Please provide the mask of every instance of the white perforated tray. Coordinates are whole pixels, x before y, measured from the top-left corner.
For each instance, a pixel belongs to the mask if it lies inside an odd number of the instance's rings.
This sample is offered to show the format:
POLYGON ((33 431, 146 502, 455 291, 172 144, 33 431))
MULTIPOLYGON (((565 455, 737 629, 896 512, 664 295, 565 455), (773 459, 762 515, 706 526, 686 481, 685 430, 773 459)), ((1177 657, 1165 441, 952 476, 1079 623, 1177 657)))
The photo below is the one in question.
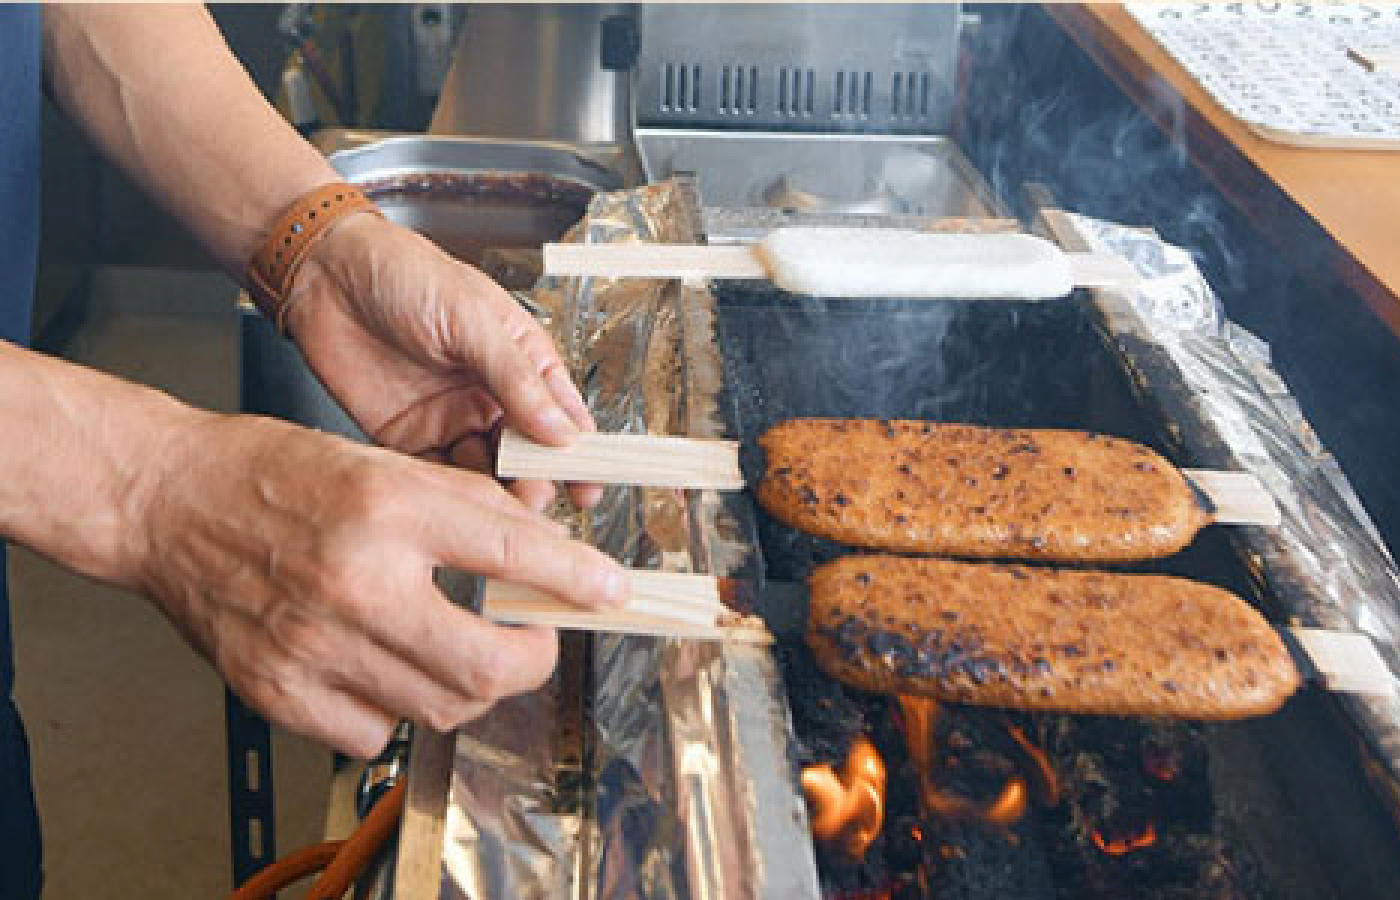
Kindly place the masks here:
POLYGON ((1315 146, 1400 150, 1400 73, 1367 70, 1346 55, 1349 48, 1362 51, 1400 51, 1400 4, 1202 3, 1128 3, 1127 10, 1224 108, 1266 138, 1283 142, 1315 146))

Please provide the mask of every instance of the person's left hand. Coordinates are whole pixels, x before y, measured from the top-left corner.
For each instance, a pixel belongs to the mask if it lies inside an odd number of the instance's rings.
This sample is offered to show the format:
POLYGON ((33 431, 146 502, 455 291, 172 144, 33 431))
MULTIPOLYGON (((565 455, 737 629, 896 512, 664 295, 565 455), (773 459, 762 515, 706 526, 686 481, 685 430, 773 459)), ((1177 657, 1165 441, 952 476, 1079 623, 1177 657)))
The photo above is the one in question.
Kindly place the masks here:
MULTIPOLYGON (((479 270, 451 258, 422 236, 371 214, 356 214, 337 225, 304 263, 289 298, 288 331, 323 384, 374 441, 404 452, 489 473, 495 442, 502 421, 543 444, 562 445, 595 426, 553 343, 538 323, 501 287, 479 270)), ((532 507, 540 508, 554 495, 551 484, 519 481, 512 490, 532 507)), ((593 486, 570 486, 574 501, 585 506, 596 502, 600 491, 593 486)))

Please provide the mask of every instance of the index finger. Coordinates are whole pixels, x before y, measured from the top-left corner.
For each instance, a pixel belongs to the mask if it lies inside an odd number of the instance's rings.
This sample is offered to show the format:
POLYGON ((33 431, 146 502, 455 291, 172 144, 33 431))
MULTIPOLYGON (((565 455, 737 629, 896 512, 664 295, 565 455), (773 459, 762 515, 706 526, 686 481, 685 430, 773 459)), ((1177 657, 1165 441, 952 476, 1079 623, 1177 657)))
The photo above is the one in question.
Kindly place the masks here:
POLYGON ((568 603, 586 608, 622 606, 629 588, 624 568, 601 551, 559 533, 535 512, 490 481, 450 471, 450 489, 435 491, 421 501, 418 511, 426 531, 427 551, 442 565, 535 588, 568 603), (490 497, 478 496, 489 491, 490 497))

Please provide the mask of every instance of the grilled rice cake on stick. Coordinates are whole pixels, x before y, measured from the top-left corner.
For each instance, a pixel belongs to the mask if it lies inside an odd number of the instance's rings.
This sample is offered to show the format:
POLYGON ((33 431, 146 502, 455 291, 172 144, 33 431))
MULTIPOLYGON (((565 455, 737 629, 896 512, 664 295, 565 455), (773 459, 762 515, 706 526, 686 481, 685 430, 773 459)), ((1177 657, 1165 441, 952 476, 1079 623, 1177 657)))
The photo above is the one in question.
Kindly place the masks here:
POLYGON ((758 438, 766 457, 765 473, 755 492, 759 501, 774 517, 799 530, 855 547, 971 557, 1114 562, 1164 557, 1184 548, 1213 517, 1181 472, 1149 448, 1127 440, 1078 431, 998 428, 901 420, 849 419, 793 419, 774 426, 758 438))
POLYGON ((1271 713, 1298 689, 1301 678, 1278 634, 1251 606, 1225 590, 1175 577, 1115 574, 884 556, 851 556, 820 567, 811 575, 807 641, 822 668, 835 678, 863 690, 1025 710, 1226 720, 1271 713))

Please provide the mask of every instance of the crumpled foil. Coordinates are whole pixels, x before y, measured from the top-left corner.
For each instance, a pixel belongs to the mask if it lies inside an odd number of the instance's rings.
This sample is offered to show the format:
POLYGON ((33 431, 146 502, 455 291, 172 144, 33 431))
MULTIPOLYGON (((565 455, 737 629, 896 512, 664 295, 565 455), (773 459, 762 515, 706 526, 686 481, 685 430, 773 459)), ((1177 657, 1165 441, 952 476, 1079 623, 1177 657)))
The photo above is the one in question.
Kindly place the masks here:
MULTIPOLYGON (((557 675, 546 689, 499 704, 490 714, 462 729, 457 738, 444 830, 442 898, 798 898, 819 896, 805 806, 797 791, 786 702, 770 650, 755 646, 610 635, 565 635, 557 675)), ((717 408, 723 368, 714 334, 713 299, 703 287, 668 280, 545 277, 528 300, 548 323, 602 430, 720 437, 725 428, 717 408)), ((631 566, 727 575, 738 586, 756 579, 752 514, 743 503, 712 492, 613 487, 595 510, 574 520, 577 533, 631 566)), ((597 196, 569 240, 592 242, 697 242, 703 238, 693 184, 682 181, 597 196)))
POLYGON ((1067 217, 1091 249, 1114 252, 1131 260, 1145 280, 1141 291, 1095 294, 1112 336, 1124 354, 1142 391, 1179 425, 1183 441, 1200 465, 1253 472, 1279 504, 1283 519, 1279 528, 1232 527, 1291 624, 1363 633, 1372 639, 1393 676, 1389 695, 1339 694, 1371 753, 1372 774, 1385 780, 1383 796, 1400 797, 1400 683, 1393 674, 1400 671, 1400 573, 1345 475, 1317 437, 1285 383, 1271 367, 1267 343, 1226 319, 1216 297, 1185 251, 1162 242, 1154 234, 1080 216, 1067 217))

